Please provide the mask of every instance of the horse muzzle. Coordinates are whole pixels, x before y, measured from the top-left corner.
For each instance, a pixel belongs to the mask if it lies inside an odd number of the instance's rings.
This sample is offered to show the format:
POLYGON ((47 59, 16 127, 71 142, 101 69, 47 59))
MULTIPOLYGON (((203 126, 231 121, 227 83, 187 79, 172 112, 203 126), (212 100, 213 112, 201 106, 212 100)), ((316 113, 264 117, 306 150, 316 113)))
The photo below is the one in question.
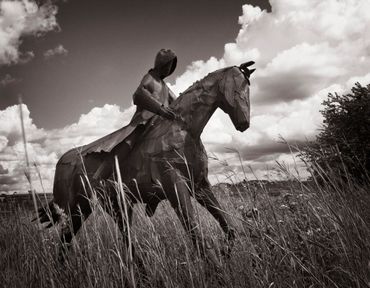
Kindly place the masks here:
POLYGON ((235 125, 235 127, 238 131, 243 132, 249 128, 249 121, 242 121, 244 122, 240 122, 235 125))

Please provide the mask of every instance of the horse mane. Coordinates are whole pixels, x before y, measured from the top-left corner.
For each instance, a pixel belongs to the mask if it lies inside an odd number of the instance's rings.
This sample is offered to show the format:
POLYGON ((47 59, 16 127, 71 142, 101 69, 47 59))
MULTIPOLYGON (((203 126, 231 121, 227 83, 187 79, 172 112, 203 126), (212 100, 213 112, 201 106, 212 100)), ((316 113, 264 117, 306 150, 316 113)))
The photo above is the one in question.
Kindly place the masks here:
POLYGON ((215 71, 209 73, 201 79, 194 82, 186 89, 182 92, 179 93, 179 97, 177 97, 171 106, 174 107, 179 108, 180 105, 183 101, 185 97, 189 97, 189 93, 190 95, 193 91, 198 89, 201 85, 203 90, 203 82, 207 80, 210 77, 223 72, 228 69, 233 68, 231 67, 227 67, 225 68, 219 69, 215 71))
POLYGON ((182 118, 176 125, 171 121, 163 118, 158 115, 154 115, 151 121, 152 125, 147 125, 145 129, 146 136, 148 139, 161 138, 161 143, 168 143, 177 142, 172 137, 179 134, 178 126, 181 126, 181 131, 189 129, 193 124, 193 112, 197 110, 200 106, 210 106, 211 103, 217 100, 218 93, 212 88, 225 77, 225 72, 226 72, 234 67, 226 67, 209 73, 201 79, 196 81, 177 97, 170 105, 170 106, 176 114, 182 118), (163 139, 164 135, 168 135, 163 139))

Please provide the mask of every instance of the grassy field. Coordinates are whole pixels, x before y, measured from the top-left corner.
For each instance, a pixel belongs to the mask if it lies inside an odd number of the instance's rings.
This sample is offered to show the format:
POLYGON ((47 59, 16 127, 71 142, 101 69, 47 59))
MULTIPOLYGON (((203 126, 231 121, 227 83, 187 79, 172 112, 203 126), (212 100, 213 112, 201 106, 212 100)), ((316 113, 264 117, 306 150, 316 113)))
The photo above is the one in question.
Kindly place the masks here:
POLYGON ((59 227, 44 230, 29 221, 36 215, 31 211, 19 211, 14 214, 0 214, 0 287, 181 287, 370 287, 370 236, 369 185, 357 186, 348 179, 342 182, 330 176, 327 181, 319 185, 315 181, 303 182, 295 180, 276 183, 269 183, 261 181, 245 182, 234 185, 219 184, 213 188, 224 209, 231 215, 238 236, 229 259, 221 256, 220 250, 225 244, 224 235, 215 220, 199 205, 195 206, 200 227, 210 249, 218 255, 219 268, 203 259, 196 253, 169 203, 162 202, 154 217, 148 219, 141 205, 136 205, 132 231, 132 242, 146 269, 134 267, 134 282, 130 274, 120 232, 109 216, 97 208, 83 226, 73 243, 73 247, 64 265, 57 261, 59 227))

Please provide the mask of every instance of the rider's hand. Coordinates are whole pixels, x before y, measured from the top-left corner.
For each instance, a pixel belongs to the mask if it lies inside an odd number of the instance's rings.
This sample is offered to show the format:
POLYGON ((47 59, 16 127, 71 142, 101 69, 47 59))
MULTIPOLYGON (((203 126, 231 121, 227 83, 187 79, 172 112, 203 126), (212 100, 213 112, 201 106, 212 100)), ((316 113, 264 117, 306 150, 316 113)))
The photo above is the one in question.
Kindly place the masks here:
POLYGON ((164 107, 166 106, 162 105, 159 111, 159 115, 167 119, 172 120, 176 119, 176 115, 174 111, 170 108, 168 107, 164 107))

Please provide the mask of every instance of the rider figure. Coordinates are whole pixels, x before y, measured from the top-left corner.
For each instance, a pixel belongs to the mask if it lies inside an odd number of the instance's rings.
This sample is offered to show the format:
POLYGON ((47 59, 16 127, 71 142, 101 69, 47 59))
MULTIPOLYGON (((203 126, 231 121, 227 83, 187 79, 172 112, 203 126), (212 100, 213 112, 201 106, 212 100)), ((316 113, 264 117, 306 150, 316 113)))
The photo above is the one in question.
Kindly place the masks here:
POLYGON ((154 68, 150 69, 148 72, 143 78, 139 86, 133 96, 133 101, 137 108, 135 113, 128 126, 133 126, 137 128, 121 143, 119 144, 110 152, 94 174, 92 181, 95 182, 109 178, 113 174, 114 158, 115 155, 119 155, 120 159, 124 158, 132 148, 144 130, 144 125, 156 114, 173 121, 176 117, 176 115, 168 106, 176 98, 173 92, 168 87, 163 80, 166 77, 172 74, 176 68, 177 58, 174 52, 169 49, 161 49, 157 54, 155 59, 154 68))

